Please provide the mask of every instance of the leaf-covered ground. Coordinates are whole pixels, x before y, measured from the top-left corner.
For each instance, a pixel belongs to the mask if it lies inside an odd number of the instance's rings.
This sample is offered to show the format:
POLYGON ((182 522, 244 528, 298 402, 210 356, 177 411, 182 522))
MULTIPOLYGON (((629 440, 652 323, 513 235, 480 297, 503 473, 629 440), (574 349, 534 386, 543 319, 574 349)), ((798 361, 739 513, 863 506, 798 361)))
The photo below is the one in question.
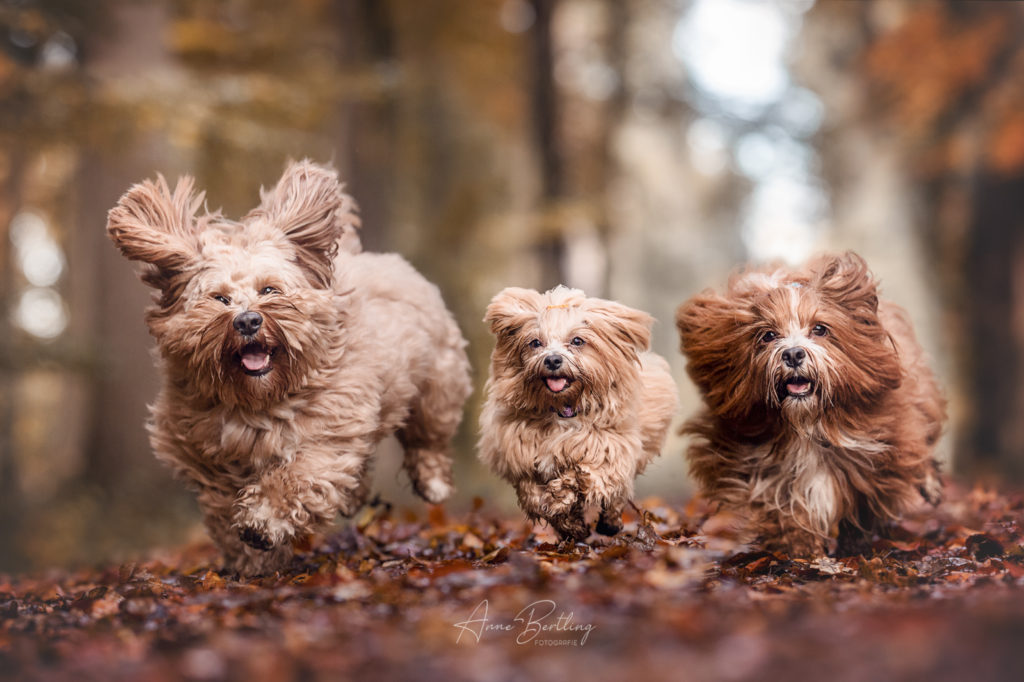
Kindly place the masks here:
POLYGON ((349 526, 302 554, 290 573, 244 580, 218 571, 216 553, 208 546, 186 548, 162 558, 82 572, 0 578, 0 678, 24 680, 249 680, 393 679, 397 680, 602 679, 759 680, 784 679, 872 680, 1024 680, 1024 496, 976 491, 952 494, 943 507, 907 517, 888 539, 876 541, 870 557, 801 561, 751 550, 735 543, 726 518, 714 517, 699 527, 703 512, 695 503, 683 509, 647 500, 643 519, 634 514, 618 538, 568 548, 555 545, 549 532, 515 519, 498 519, 483 506, 458 519, 434 508, 424 520, 372 506, 349 526))

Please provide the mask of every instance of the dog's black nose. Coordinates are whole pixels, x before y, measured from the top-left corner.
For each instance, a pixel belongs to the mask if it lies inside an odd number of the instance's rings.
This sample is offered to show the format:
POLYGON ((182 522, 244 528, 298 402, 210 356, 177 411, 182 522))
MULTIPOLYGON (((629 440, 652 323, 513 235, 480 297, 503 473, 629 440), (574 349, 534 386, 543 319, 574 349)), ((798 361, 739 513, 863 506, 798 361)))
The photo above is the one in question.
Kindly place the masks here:
POLYGON ((543 362, 546 369, 553 371, 557 370, 563 365, 563 360, 561 356, 557 354, 552 354, 545 357, 543 362))
POLYGON ((233 325, 236 330, 241 334, 245 336, 252 336, 259 330, 263 322, 262 316, 256 312, 248 311, 239 314, 234 318, 233 325))
POLYGON ((783 361, 789 368, 796 368, 803 364, 806 357, 806 353, 804 349, 799 347, 793 347, 783 351, 782 356, 783 361))

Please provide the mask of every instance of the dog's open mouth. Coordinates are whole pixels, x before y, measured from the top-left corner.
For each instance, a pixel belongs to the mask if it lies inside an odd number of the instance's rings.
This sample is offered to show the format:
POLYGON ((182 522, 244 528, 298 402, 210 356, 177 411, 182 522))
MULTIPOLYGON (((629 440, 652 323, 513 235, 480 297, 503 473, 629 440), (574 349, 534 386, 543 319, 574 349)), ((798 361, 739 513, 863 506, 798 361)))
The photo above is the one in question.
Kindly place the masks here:
POLYGON ((254 376, 261 376, 266 374, 271 371, 272 367, 271 359, 274 351, 259 343, 250 343, 243 347, 239 353, 240 361, 243 370, 247 375, 254 376))
POLYGON ((807 378, 798 376, 785 379, 781 382, 780 389, 780 397, 784 398, 788 397, 797 398, 803 398, 812 395, 814 388, 814 382, 807 378))
POLYGON ((566 377, 556 376, 543 377, 546 385, 549 390, 554 393, 559 393, 563 391, 571 384, 571 380, 566 377))
POLYGON ((576 406, 572 405, 564 405, 559 409, 551 408, 551 410, 557 414, 561 418, 572 418, 577 416, 578 410, 576 406))
MULTIPOLYGON (((543 376, 542 378, 548 390, 552 393, 559 394, 565 392, 573 382, 573 379, 562 376, 543 376)), ((564 404, 560 407, 551 407, 550 409, 561 418, 572 418, 577 416, 577 406, 570 404, 564 404)))

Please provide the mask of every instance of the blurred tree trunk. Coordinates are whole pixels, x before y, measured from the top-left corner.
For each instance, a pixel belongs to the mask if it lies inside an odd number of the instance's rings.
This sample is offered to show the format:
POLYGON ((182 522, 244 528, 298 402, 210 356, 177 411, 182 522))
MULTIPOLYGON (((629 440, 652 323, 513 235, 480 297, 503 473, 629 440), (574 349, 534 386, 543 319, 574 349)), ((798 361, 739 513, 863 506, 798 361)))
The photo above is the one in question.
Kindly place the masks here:
MULTIPOLYGON (((396 184, 394 160, 395 156, 396 98, 391 86, 384 86, 379 96, 353 101, 341 107, 335 123, 338 157, 334 160, 349 193, 356 198, 364 221, 361 232, 362 247, 370 251, 380 251, 392 242, 391 226, 395 223, 394 197, 396 184)), ((334 9, 334 19, 339 41, 339 62, 377 74, 381 80, 391 78, 396 68, 394 21, 389 3, 376 0, 362 0, 352 3, 338 3, 334 9)))
POLYGON ((973 412, 970 429, 965 435, 963 447, 965 469, 974 474, 1001 475, 1024 481, 1024 335, 1024 216, 1020 209, 1024 196, 1024 173, 1002 175, 982 170, 974 181, 967 237, 964 280, 967 288, 965 314, 968 348, 965 360, 971 380, 969 386, 973 412))
MULTIPOLYGON (((859 124, 900 154, 908 180, 917 187, 921 249, 930 255, 944 299, 952 303, 946 312, 946 334, 953 339, 965 395, 952 395, 952 404, 961 411, 955 454, 955 471, 1024 481, 1024 287, 1024 226, 1020 206, 1024 191, 1024 91, 1019 86, 1024 74, 1024 3, 875 1, 860 3, 819 3, 813 11, 818 30, 831 37, 831 55, 820 58, 860 96, 859 124)), ((846 106, 857 100, 837 87, 846 106)))
POLYGON ((542 291, 565 281, 563 266, 565 254, 564 239, 555 225, 550 224, 558 204, 565 200, 565 187, 559 119, 558 95, 554 78, 555 74, 552 34, 552 19, 558 0, 531 0, 535 18, 530 37, 531 71, 533 77, 531 103, 535 148, 540 160, 541 192, 541 214, 545 230, 536 248, 540 262, 542 291))
MULTIPOLYGON (((130 184, 161 171, 174 186, 178 169, 164 161, 175 157, 165 130, 145 131, 136 128, 134 105, 119 102, 110 108, 103 126, 94 123, 95 147, 78 146, 82 153, 77 178, 80 201, 77 214, 84 217, 71 233, 72 272, 71 305, 79 313, 72 316, 72 336, 95 350, 97 366, 89 386, 87 432, 84 439, 85 477, 94 491, 103 494, 112 509, 133 504, 170 483, 170 475, 155 463, 143 425, 148 418, 147 404, 153 400, 159 382, 151 353, 153 342, 143 322, 143 311, 150 302, 151 290, 140 284, 134 273, 137 265, 127 263, 105 235, 105 215, 130 184), (110 136, 123 136, 129 144, 114 144, 110 136)), ((117 27, 120 40, 112 41, 95 32, 83 37, 84 69, 100 84, 110 83, 126 72, 126 64, 135 69, 160 69, 170 63, 167 47, 150 36, 168 31, 169 14, 162 5, 132 6, 129 2, 110 5, 111 23, 117 27)))
MULTIPOLYGON (((14 434, 15 368, 12 360, 16 355, 12 346, 13 333, 9 314, 1 314, 0 319, 0 555, 8 555, 16 539, 19 525, 4 521, 22 518, 24 502, 18 482, 19 478, 15 452, 14 434)), ((2 154, 3 176, 0 182, 0 275, 0 301, 13 309, 13 263, 10 248, 10 222, 17 211, 18 184, 20 161, 13 144, 8 144, 2 154)), ((0 556, 0 571, 8 566, 8 562, 0 556)))

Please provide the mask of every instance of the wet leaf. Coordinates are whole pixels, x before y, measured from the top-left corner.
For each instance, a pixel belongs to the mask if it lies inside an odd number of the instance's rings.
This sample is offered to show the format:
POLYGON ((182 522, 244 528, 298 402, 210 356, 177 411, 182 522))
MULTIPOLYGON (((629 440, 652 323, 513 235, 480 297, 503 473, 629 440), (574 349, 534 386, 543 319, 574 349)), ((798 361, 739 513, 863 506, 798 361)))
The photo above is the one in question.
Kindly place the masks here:
POLYGON ((997 540, 987 535, 979 533, 970 536, 966 539, 965 546, 970 555, 979 561, 984 561, 989 558, 1002 556, 1004 553, 1003 545, 997 540))

